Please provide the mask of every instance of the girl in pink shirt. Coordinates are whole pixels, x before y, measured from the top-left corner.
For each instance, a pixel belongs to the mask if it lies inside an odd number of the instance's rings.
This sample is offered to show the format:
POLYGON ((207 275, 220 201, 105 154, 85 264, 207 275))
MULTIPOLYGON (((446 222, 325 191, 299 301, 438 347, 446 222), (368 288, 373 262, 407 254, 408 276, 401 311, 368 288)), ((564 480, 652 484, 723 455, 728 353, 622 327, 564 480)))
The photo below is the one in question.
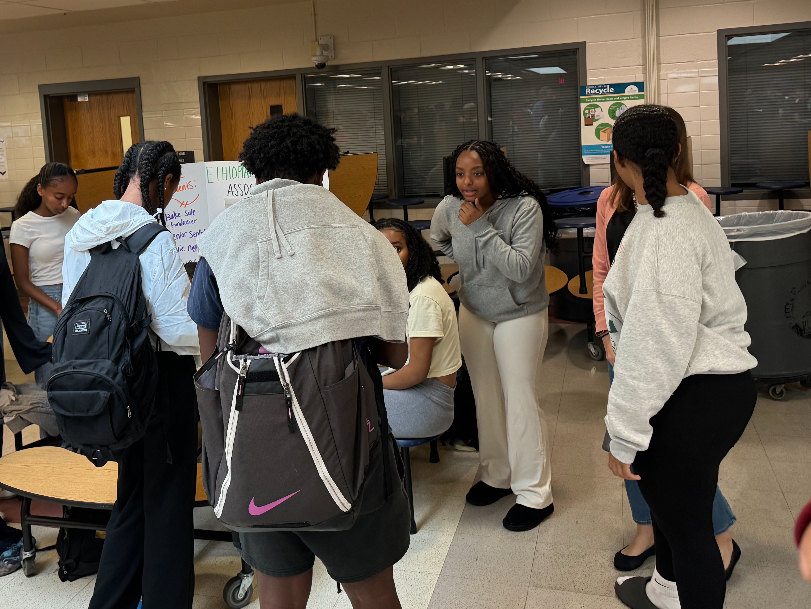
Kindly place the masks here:
MULTIPOLYGON (((604 299, 602 287, 625 231, 633 219, 636 206, 631 189, 625 185, 613 169, 612 156, 612 186, 604 190, 598 200, 596 216, 596 231, 593 249, 593 304, 597 333, 602 338, 609 366, 609 379, 613 380, 614 354, 608 333, 604 309, 604 299)), ((650 511, 635 481, 626 480, 625 485, 634 520, 637 525, 636 536, 629 545, 615 554, 614 567, 622 571, 629 571, 640 567, 649 557, 654 556, 654 537, 650 511)), ((737 521, 719 488, 715 496, 713 508, 713 523, 717 540, 729 579, 740 556, 740 549, 732 538, 728 529, 737 521)), ((704 189, 694 181, 689 160, 685 151, 680 157, 676 171, 679 182, 698 196, 708 209, 712 210, 710 198, 704 189)), ((682 118, 675 110, 667 108, 679 130, 679 135, 682 152, 687 150, 686 127, 682 118)))

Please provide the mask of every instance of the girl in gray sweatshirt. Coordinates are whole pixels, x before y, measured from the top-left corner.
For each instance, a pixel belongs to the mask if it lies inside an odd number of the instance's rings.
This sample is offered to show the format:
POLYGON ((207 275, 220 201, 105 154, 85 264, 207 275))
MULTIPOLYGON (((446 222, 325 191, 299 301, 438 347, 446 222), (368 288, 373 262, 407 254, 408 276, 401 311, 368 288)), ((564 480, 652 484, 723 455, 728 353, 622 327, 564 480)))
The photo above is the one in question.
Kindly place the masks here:
POLYGON ((616 121, 613 136, 616 169, 624 183, 634 189, 638 210, 623 238, 603 287, 607 325, 616 355, 615 378, 610 391, 606 424, 611 440, 609 466, 617 476, 636 481, 651 510, 655 541, 656 567, 652 578, 620 578, 615 587, 619 599, 632 608, 687 609, 721 609, 724 603, 725 581, 723 562, 714 537, 711 514, 721 461, 743 433, 756 403, 756 389, 749 371, 758 362, 746 351, 751 341, 744 329, 747 315, 746 304, 735 280, 735 268, 724 232, 697 196, 678 183, 673 167, 682 152, 675 123, 663 107, 647 105, 630 109, 616 121))
POLYGON ((452 257, 459 265, 461 277, 459 327, 461 348, 467 362, 476 401, 482 478, 467 494, 468 503, 485 506, 515 492, 517 505, 510 509, 502 523, 507 530, 520 531, 536 528, 553 510, 547 429, 539 401, 538 382, 548 331, 547 307, 549 299, 544 278, 545 240, 551 238, 554 228, 541 189, 513 167, 499 147, 491 142, 466 142, 454 152, 450 168, 454 194, 442 200, 433 217, 431 235, 445 255, 452 257))

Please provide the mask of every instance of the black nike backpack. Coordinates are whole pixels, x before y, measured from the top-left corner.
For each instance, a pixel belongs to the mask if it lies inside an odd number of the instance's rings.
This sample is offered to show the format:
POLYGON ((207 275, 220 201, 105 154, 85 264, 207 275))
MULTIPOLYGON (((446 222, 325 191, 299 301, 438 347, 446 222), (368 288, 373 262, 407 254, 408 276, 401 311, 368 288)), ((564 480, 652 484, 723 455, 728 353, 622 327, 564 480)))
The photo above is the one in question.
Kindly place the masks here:
POLYGON ((289 531, 337 531, 351 529, 361 511, 363 491, 371 456, 391 441, 385 407, 379 412, 374 383, 351 340, 334 341, 290 355, 267 353, 237 325, 224 314, 218 338, 218 350, 198 372, 195 379, 203 436, 202 472, 204 488, 219 522, 238 532, 289 531))
POLYGON ((91 261, 78 282, 56 324, 53 345, 53 373, 47 383, 48 398, 63 438, 73 450, 87 457, 99 467, 113 459, 113 451, 124 449, 143 437, 153 408, 157 379, 157 360, 147 332, 151 321, 143 291, 139 256, 158 235, 167 229, 156 222, 142 227, 126 239, 119 238, 120 247, 115 248, 108 242, 90 250, 91 261))

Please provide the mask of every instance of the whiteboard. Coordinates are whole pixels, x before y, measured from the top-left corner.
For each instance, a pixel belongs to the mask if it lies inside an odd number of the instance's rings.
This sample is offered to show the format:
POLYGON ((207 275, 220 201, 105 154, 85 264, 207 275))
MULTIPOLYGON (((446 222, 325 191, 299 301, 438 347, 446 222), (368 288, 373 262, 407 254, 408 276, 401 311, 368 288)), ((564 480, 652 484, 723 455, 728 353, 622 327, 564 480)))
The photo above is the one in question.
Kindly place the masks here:
POLYGON ((248 195, 251 187, 255 185, 255 178, 244 169, 239 162, 225 161, 182 164, 181 180, 177 191, 165 209, 166 225, 172 233, 178 252, 184 263, 195 262, 199 259, 197 237, 203 233, 214 219, 226 208, 226 199, 231 204, 248 195))

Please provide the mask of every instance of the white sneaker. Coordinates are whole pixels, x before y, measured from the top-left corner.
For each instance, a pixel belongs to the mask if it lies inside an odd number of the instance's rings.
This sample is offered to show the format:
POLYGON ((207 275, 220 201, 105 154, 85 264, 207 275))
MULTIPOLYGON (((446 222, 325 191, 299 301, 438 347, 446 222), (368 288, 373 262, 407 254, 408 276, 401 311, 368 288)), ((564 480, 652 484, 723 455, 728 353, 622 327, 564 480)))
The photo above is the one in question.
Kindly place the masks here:
POLYGON ((18 496, 14 493, 10 491, 4 489, 0 489, 0 500, 8 499, 12 499, 18 496))

